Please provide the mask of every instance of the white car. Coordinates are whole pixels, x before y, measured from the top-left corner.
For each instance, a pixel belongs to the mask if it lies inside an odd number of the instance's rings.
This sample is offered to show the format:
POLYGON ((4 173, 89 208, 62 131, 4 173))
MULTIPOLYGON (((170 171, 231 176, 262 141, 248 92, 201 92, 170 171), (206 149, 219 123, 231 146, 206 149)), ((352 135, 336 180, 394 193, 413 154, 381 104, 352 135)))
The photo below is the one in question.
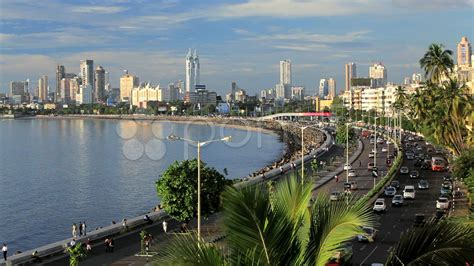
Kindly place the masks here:
POLYGON ((344 166, 344 170, 351 170, 352 168, 353 167, 349 164, 345 164, 344 166))
POLYGON ((403 191, 403 198, 406 199, 415 199, 415 187, 412 185, 409 185, 405 186, 405 187, 403 191))
POLYGON ((339 201, 341 198, 342 197, 341 192, 337 191, 333 191, 330 196, 330 200, 333 201, 339 201))
POLYGON ((375 202, 374 204, 373 211, 378 212, 382 212, 386 211, 386 208, 385 199, 381 198, 378 198, 375 202))
POLYGON ((381 149, 382 152, 387 152, 387 148, 386 147, 382 147, 382 151, 381 149))
POLYGON ((436 202, 436 208, 438 209, 442 209, 444 210, 449 209, 450 203, 449 199, 446 197, 439 197, 439 198, 436 202))
POLYGON ((375 239, 377 232, 377 230, 372 227, 362 227, 363 233, 358 235, 356 239, 360 242, 373 242, 375 239))
POLYGON ((349 172, 348 176, 351 177, 357 177, 357 175, 356 171, 352 170, 350 171, 349 172))
POLYGON ((400 173, 403 174, 408 174, 409 172, 409 168, 405 166, 402 166, 400 169, 400 173))
POLYGON ((374 158, 375 155, 374 152, 370 152, 369 154, 369 158, 374 158))

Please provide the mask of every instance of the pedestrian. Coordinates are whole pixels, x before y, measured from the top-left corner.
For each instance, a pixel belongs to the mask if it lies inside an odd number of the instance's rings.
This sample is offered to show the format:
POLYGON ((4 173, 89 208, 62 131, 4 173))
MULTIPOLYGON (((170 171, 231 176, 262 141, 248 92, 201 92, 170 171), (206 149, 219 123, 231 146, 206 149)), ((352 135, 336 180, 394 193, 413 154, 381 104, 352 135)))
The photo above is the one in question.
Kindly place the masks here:
POLYGON ((69 242, 70 247, 74 247, 76 243, 76 241, 74 237, 70 242, 70 244, 69 242))
POLYGON ((283 167, 280 166, 279 168, 280 170, 280 175, 283 175, 284 169, 283 171, 283 167))
POLYGON ((164 220, 162 224, 164 233, 167 233, 167 228, 168 224, 166 220, 164 220))
POLYGON ((76 238, 77 236, 77 225, 74 223, 72 227, 72 234, 73 238, 76 238))
POLYGON ((82 236, 83 233, 82 222, 79 222, 78 225, 79 232, 79 236, 82 236))
POLYGON ((86 252, 89 254, 91 254, 92 250, 91 242, 90 239, 87 239, 86 244, 86 252))
POLYGON ((149 250, 150 244, 151 239, 150 241, 150 235, 146 235, 144 239, 145 247, 146 252, 150 251, 149 250))
POLYGON ((110 252, 112 252, 113 254, 114 250, 114 241, 112 237, 111 236, 109 243, 110 252))
POLYGON ((35 250, 32 254, 33 262, 37 263, 41 263, 42 261, 40 257, 39 256, 38 251, 35 250))
POLYGON ((125 230, 129 229, 128 228, 127 223, 127 219, 124 218, 122 221, 122 225, 125 230))
POLYGON ((147 224, 151 225, 153 222, 148 215, 145 215, 143 219, 144 219, 145 222, 147 222, 147 224))
POLYGON ((359 160, 359 167, 361 167, 361 160, 359 160))
POLYGON ((6 244, 7 243, 4 243, 2 248, 3 256, 4 260, 7 261, 7 256, 8 248, 6 244))
POLYGON ((334 176, 336 183, 340 180, 339 179, 337 175, 336 174, 335 177, 334 176))
POLYGON ((107 237, 104 242, 105 248, 105 252, 109 252, 110 250, 110 241, 108 237, 107 237))
POLYGON ((86 230, 87 228, 86 223, 87 222, 83 221, 82 226, 83 235, 86 236, 86 230))

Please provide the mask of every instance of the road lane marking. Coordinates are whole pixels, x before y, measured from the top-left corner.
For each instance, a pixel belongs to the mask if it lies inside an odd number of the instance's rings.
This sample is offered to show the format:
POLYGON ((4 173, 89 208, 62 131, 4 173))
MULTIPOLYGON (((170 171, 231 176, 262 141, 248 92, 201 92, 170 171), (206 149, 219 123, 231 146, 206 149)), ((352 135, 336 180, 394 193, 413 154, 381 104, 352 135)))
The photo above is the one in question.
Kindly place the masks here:
POLYGON ((364 250, 368 245, 363 245, 360 249, 360 251, 364 250))
POLYGON ((378 247, 379 246, 375 246, 374 248, 368 255, 360 264, 361 265, 363 265, 365 262, 373 253, 378 247))

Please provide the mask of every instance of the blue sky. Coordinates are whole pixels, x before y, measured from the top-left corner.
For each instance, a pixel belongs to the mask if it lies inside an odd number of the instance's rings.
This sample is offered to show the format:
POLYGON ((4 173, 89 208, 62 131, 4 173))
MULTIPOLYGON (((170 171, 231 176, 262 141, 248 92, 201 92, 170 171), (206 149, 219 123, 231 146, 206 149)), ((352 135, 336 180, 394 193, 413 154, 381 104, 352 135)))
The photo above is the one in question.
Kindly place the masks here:
POLYGON ((344 63, 352 61, 356 63, 358 76, 367 76, 369 63, 381 60, 387 67, 389 81, 402 83, 403 77, 419 71, 417 62, 431 42, 439 42, 454 51, 462 36, 467 36, 471 42, 474 37, 474 0, 251 0, 229 1, 205 0, 198 1, 172 0, 64 0, 0 0, 0 91, 6 91, 10 80, 22 80, 29 78, 35 83, 42 74, 49 75, 51 88, 55 88, 54 79, 56 64, 64 64, 68 72, 78 72, 80 59, 94 59, 95 66, 102 65, 109 73, 113 87, 118 87, 119 78, 125 68, 142 80, 164 85, 179 79, 184 80, 184 58, 188 48, 197 48, 201 62, 201 81, 220 94, 226 92, 234 80, 251 94, 265 88, 270 88, 278 82, 279 59, 291 59, 293 63, 293 84, 304 85, 310 93, 314 92, 320 78, 336 78, 338 90, 344 86, 344 63))

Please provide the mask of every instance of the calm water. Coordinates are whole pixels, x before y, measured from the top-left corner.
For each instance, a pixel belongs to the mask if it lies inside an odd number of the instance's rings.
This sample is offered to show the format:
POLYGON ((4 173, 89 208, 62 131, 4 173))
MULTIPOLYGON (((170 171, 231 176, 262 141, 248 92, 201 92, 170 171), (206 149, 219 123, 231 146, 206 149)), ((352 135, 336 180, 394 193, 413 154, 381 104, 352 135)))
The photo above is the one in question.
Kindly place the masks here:
POLYGON ((138 216, 151 209, 159 203, 155 190, 154 183, 167 166, 175 160, 190 159, 196 157, 196 149, 182 142, 169 142, 165 137, 172 133, 177 135, 194 139, 207 140, 232 135, 233 139, 231 143, 212 143, 202 149, 202 160, 222 172, 225 167, 228 171, 228 178, 242 177, 270 163, 282 155, 284 146, 275 135, 228 128, 165 122, 144 122, 82 119, 74 120, 63 119, 51 120, 0 120, 0 243, 7 242, 12 255, 17 250, 23 251, 69 237, 72 223, 85 220, 89 230, 110 224, 112 220, 119 221, 123 218, 138 216))

